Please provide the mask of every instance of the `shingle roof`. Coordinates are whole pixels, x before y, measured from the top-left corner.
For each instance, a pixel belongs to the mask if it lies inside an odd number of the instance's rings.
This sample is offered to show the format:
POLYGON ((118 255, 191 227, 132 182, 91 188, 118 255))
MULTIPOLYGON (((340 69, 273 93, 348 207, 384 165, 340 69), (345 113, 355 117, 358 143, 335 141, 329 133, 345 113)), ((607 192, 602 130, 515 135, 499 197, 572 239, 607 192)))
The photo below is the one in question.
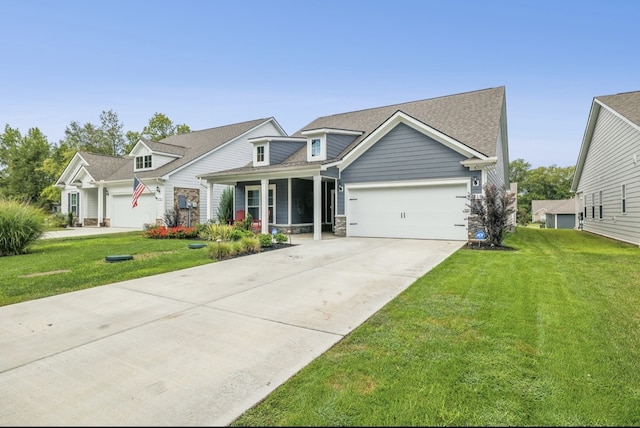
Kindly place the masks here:
MULTIPOLYGON (((505 86, 392 105, 321 117, 316 119, 295 133, 290 137, 307 138, 303 135, 304 131, 327 128, 363 132, 338 155, 338 159, 342 158, 396 113, 400 111, 441 132, 469 147, 489 157, 496 156, 497 143, 503 104, 505 100, 505 86)), ((220 174, 257 170, 275 170, 284 168, 311 165, 307 160, 306 147, 303 147, 281 163, 267 166, 253 167, 251 163, 243 167, 222 171, 220 174)), ((324 162, 329 163, 337 159, 332 159, 324 162)))
POLYGON ((543 209, 545 209, 547 213, 554 214, 571 214, 575 213, 575 200, 571 199, 566 200, 532 200, 532 212, 535 213, 543 209))
MULTIPOLYGON (((176 170, 181 167, 193 161, 256 127, 261 124, 274 118, 264 118, 198 131, 194 131, 189 133, 170 136, 153 145, 159 149, 162 148, 166 150, 170 146, 184 148, 184 156, 175 160, 154 170, 137 173, 140 178, 159 177, 176 170)), ((129 176, 131 176, 132 169, 129 176)))
MULTIPOLYGON (((112 156, 81 151, 77 153, 89 164, 83 166, 95 181, 106 180, 113 180, 113 176, 124 167, 129 166, 129 171, 132 172, 132 159, 112 156)), ((127 178, 131 178, 131 172, 127 178)))
MULTIPOLYGON (((152 150, 165 153, 174 154, 183 156, 154 170, 135 173, 138 177, 145 178, 160 177, 181 167, 249 131, 272 118, 254 120, 202 130, 168 137, 158 142, 143 139, 144 143, 152 150)), ((96 181, 102 180, 111 181, 133 179, 133 158, 104 155, 87 152, 78 152, 87 162, 86 169, 96 181)))
POLYGON ((625 117, 636 125, 640 126, 640 91, 636 91, 605 96, 599 96, 595 99, 606 105, 625 117))
POLYGON ((505 92, 505 86, 440 97, 339 114, 318 118, 294 134, 293 137, 301 137, 303 131, 321 128, 332 128, 362 131, 362 135, 356 139, 343 151, 342 155, 347 153, 368 136, 378 127, 395 113, 400 111, 427 125, 488 156, 495 156, 501 114, 505 92))

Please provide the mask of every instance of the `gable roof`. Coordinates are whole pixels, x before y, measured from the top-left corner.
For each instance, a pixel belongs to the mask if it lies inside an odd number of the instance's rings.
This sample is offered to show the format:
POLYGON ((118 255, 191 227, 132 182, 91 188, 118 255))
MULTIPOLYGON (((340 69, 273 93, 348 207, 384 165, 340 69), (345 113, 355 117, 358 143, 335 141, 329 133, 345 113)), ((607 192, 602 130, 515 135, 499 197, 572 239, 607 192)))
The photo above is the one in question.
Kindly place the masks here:
POLYGON ((567 199, 565 200, 532 200, 532 213, 537 214, 538 212, 543 210, 548 213, 553 214, 575 214, 575 200, 571 199, 567 199))
MULTIPOLYGON (((272 120, 275 126, 281 129, 273 117, 267 118, 259 119, 192 132, 184 134, 173 135, 165 138, 155 144, 151 143, 150 148, 154 150, 177 154, 183 150, 182 157, 181 157, 154 170, 135 173, 141 178, 145 178, 160 177, 178 170, 203 156, 250 131, 262 124, 272 120), (172 148, 173 152, 167 151, 172 148)), ((130 176, 134 170, 132 168, 130 176)))
MULTIPOLYGON (((267 122, 272 121, 277 129, 286 135, 274 118, 264 118, 182 134, 170 136, 158 142, 142 138, 141 142, 154 152, 181 156, 155 170, 136 172, 136 176, 143 178, 158 178, 174 172, 186 166, 190 163, 202 157, 249 132, 267 122)), ((71 172, 67 170, 78 162, 82 164, 82 168, 96 181, 116 181, 133 179, 134 170, 133 166, 134 156, 115 156, 79 151, 70 162, 58 181, 58 185, 62 184, 61 178, 71 172)))
POLYGON ((640 130, 640 90, 634 92, 618 93, 618 94, 594 97, 591 107, 577 162, 571 189, 574 193, 577 190, 591 140, 601 108, 606 108, 627 121, 633 126, 640 130))
POLYGON ((498 138, 505 99, 505 86, 403 103, 320 117, 314 120, 290 136, 294 138, 306 138, 306 133, 313 130, 330 129, 354 132, 354 139, 336 158, 323 161, 307 161, 306 146, 301 148, 281 163, 264 166, 254 167, 250 163, 242 167, 205 175, 210 177, 243 172, 275 170, 321 164, 330 164, 344 158, 390 119, 399 113, 407 116, 437 131, 471 149, 488 157, 496 156, 498 138))
POLYGON ((640 126, 640 91, 633 92, 621 93, 613 95, 595 97, 595 99, 602 104, 607 106, 614 111, 618 113, 636 125, 640 126))
POLYGON ((380 107, 322 117, 318 118, 291 136, 302 137, 302 132, 322 128, 329 128, 351 130, 363 132, 340 154, 340 158, 350 151, 379 127, 383 123, 397 112, 402 112, 422 123, 489 157, 496 155, 496 145, 502 108, 505 92, 505 86, 494 88, 380 107))

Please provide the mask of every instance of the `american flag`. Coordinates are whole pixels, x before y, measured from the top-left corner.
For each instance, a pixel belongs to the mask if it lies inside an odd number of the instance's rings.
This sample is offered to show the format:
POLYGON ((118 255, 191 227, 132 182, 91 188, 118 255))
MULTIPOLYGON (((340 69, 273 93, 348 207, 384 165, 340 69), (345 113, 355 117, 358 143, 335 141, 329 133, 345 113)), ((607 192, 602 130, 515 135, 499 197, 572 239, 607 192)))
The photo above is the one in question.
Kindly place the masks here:
POLYGON ((140 181, 134 176, 133 194, 132 197, 132 209, 136 207, 139 196, 142 194, 145 188, 144 184, 140 181))

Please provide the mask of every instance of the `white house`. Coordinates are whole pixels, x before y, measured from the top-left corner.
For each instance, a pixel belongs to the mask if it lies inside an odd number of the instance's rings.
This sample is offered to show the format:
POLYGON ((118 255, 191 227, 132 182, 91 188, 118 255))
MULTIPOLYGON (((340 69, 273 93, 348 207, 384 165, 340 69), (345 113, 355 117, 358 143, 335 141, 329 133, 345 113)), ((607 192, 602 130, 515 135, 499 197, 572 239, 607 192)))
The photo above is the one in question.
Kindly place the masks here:
POLYGON ((73 212, 77 225, 124 227, 141 229, 148 224, 162 224, 165 214, 177 207, 183 224, 192 225, 216 218, 219 201, 225 186, 208 186, 196 177, 200 174, 243 166, 252 161, 253 145, 249 140, 267 135, 286 136, 284 131, 274 118, 265 118, 171 136, 157 142, 141 139, 127 156, 119 157, 82 152, 76 153, 55 184, 62 189, 61 202, 61 213, 73 212), (145 189, 138 199, 136 208, 132 206, 134 177, 144 184, 145 189))

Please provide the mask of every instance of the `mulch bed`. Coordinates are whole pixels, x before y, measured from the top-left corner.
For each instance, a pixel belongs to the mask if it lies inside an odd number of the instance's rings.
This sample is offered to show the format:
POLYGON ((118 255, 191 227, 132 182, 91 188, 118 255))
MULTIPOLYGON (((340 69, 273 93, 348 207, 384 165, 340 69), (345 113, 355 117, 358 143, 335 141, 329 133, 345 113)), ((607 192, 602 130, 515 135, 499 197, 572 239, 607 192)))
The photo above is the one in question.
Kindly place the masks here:
POLYGON ((487 242, 469 242, 464 248, 471 250, 476 250, 499 251, 515 251, 516 249, 512 247, 500 245, 498 246, 492 245, 487 242))

